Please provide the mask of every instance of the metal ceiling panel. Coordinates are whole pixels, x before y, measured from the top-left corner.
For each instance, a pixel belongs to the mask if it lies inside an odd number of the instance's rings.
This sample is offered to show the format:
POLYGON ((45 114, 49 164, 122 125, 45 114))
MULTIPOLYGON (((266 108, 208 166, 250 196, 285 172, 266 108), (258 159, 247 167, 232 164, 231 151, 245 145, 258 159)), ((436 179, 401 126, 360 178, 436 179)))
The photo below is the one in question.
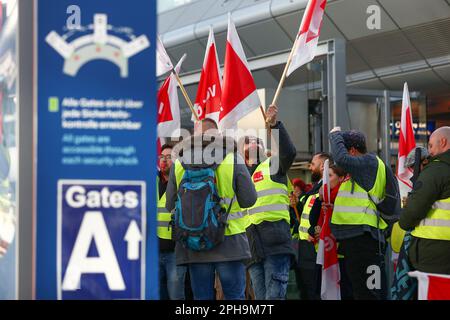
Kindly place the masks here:
POLYGON ((231 12, 235 10, 243 1, 244 0, 215 0, 215 5, 209 8, 209 9, 202 18, 202 20, 206 20, 215 17, 222 15, 227 15, 228 12, 231 12))
POLYGON ((450 65, 448 65, 447 66, 437 67, 433 69, 446 81, 450 84, 450 65))
POLYGON ((270 19, 246 26, 240 27, 238 31, 242 41, 244 41, 257 56, 269 53, 291 48, 293 44, 291 40, 273 19, 270 19))
POLYGON ((326 11, 331 20, 336 24, 340 31, 344 33, 347 38, 351 40, 397 29, 397 28, 393 22, 384 11, 380 7, 381 13, 381 22, 380 20, 381 29, 370 30, 367 25, 367 21, 370 16, 366 11, 370 5, 377 5, 376 0, 346 0, 344 1, 334 2, 327 6, 326 11))
POLYGON ((347 53, 346 60, 347 74, 351 74, 361 72, 370 69, 370 68, 352 46, 347 43, 346 48, 346 55, 347 53))
POLYGON ((166 49, 173 59, 172 62, 175 64, 182 57, 184 53, 187 53, 187 57, 183 64, 183 71, 187 72, 188 71, 196 70, 201 69, 203 62, 204 53, 205 49, 199 41, 192 41, 181 45, 166 49))
POLYGON ((216 5, 216 0, 213 1, 209 0, 199 0, 185 6, 186 10, 183 13, 177 20, 170 28, 170 32, 171 31, 178 29, 182 27, 192 25, 202 20, 203 20, 203 15, 207 13, 212 7, 216 5))
POLYGON ((175 24, 186 9, 186 6, 182 6, 169 11, 164 12, 158 15, 157 25, 158 31, 159 34, 163 34, 171 30, 173 25, 175 24))
POLYGON ((382 80, 389 86, 391 90, 401 91, 405 82, 407 82, 410 91, 422 91, 435 90, 439 87, 442 87, 444 84, 441 79, 439 79, 433 71, 429 70, 424 70, 416 72, 409 73, 405 73, 394 76, 387 77, 383 77, 382 80))
POLYGON ((353 39, 352 44, 362 55, 372 68, 378 68, 411 62, 423 59, 415 49, 400 31, 394 31, 354 40, 353 39))
POLYGON ((392 17, 398 25, 402 28, 430 22, 435 20, 448 18, 450 15, 450 6, 445 0, 394 0, 396 1, 388 0, 379 0, 379 1, 392 17))
POLYGON ((420 52, 423 55, 427 58, 431 58, 446 55, 450 53, 450 18, 405 29, 404 31, 406 35, 414 44, 420 52))

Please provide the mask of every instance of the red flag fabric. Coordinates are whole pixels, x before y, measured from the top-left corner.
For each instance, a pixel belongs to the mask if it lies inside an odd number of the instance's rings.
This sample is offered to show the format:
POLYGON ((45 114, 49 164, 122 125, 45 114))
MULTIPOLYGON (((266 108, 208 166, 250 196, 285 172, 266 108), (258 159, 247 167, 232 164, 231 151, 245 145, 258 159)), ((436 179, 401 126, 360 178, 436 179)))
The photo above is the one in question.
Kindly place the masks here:
MULTIPOLYGON (((340 274, 338 257, 337 252, 337 242, 331 232, 330 225, 332 211, 330 207, 326 208, 321 230, 317 258, 317 264, 322 265, 321 294, 321 300, 341 300, 340 287, 340 274)), ((329 160, 326 160, 324 164, 323 181, 323 186, 324 194, 323 192, 324 203, 330 204, 330 194, 329 171, 329 160)))
POLYGON ((213 30, 211 27, 205 54, 201 75, 196 98, 194 106, 196 110, 199 121, 208 118, 212 119, 217 122, 219 121, 219 115, 221 107, 222 88, 222 83, 220 73, 219 64, 213 30))
POLYGON ((172 72, 167 78, 158 92, 157 97, 158 114, 157 118, 158 128, 158 138, 171 137, 174 133, 180 129, 180 117, 179 104, 176 79, 174 74, 172 72))
POLYGON ((291 63, 286 74, 288 76, 295 70, 314 59, 319 37, 324 12, 327 0, 309 0, 303 17, 298 35, 294 44, 294 51, 291 63))
POLYGON ((417 271, 413 271, 408 273, 409 276, 418 278, 418 300, 450 300, 450 275, 446 275, 426 273, 417 271))
POLYGON ((229 16, 225 59, 222 92, 222 108, 219 117, 219 127, 222 131, 229 128, 236 128, 238 120, 245 116, 252 111, 256 109, 261 105, 254 80, 247 62, 245 54, 234 24, 229 16))
POLYGON ((412 188, 412 184, 410 180, 413 175, 413 173, 411 169, 404 168, 404 164, 407 156, 411 150, 413 150, 416 146, 414 134, 413 129, 411 106, 407 82, 404 86, 402 105, 401 120, 400 132, 399 137, 398 159, 397 168, 397 176, 399 184, 401 196, 403 197, 407 196, 407 194, 412 188))

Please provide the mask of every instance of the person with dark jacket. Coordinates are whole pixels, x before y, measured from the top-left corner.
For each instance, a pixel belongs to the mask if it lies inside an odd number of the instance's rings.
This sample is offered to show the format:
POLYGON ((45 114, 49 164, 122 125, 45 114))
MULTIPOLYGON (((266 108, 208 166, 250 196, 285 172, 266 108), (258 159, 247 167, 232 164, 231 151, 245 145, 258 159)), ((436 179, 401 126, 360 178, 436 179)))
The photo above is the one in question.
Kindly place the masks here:
POLYGON ((388 169, 380 158, 367 152, 365 137, 361 132, 355 130, 342 132, 337 126, 331 131, 329 136, 333 158, 336 164, 351 175, 351 179, 342 183, 335 201, 331 225, 331 231, 339 243, 344 256, 345 264, 350 280, 353 291, 353 295, 356 300, 386 299, 387 291, 386 271, 384 266, 385 256, 385 246, 384 231, 389 225, 381 218, 376 206, 385 196, 386 186, 386 173, 388 169))
POLYGON ((243 152, 248 171, 251 175, 258 195, 258 199, 255 205, 247 211, 250 224, 247 230, 252 256, 247 265, 255 294, 257 300, 285 299, 286 295, 291 259, 295 256, 291 244, 289 206, 288 181, 287 173, 296 156, 296 150, 286 130, 281 122, 277 121, 278 108, 272 105, 268 109, 266 115, 267 122, 271 129, 273 137, 275 132, 279 134, 279 143, 272 142, 277 151, 273 152, 271 157, 266 158, 263 145, 260 139, 253 137, 246 137, 243 146, 243 152))
POLYGON ((157 234, 159 242, 159 276, 160 300, 185 300, 185 278, 187 270, 185 266, 177 266, 175 259, 175 243, 172 238, 172 230, 170 226, 171 213, 165 209, 166 201, 166 191, 169 178, 169 174, 173 163, 171 158, 172 146, 169 144, 164 144, 161 148, 159 159, 159 169, 157 179, 157 185, 159 194, 157 219, 158 221, 157 234))
POLYGON ((401 228, 408 231, 412 230, 411 235, 411 243, 408 252, 410 261, 413 267, 419 271, 430 273, 445 274, 450 275, 450 127, 441 127, 434 132, 430 138, 429 145, 430 158, 428 163, 420 174, 406 202, 401 214, 399 223, 401 228))
POLYGON ((203 168, 214 167, 219 195, 224 199, 229 212, 225 229, 225 236, 223 242, 206 251, 195 251, 185 247, 180 242, 176 243, 175 249, 177 265, 188 265, 192 289, 195 300, 214 300, 215 273, 218 274, 225 299, 230 300, 241 300, 245 298, 246 278, 246 273, 244 261, 251 257, 248 240, 245 230, 247 220, 242 211, 255 203, 257 198, 255 189, 243 160, 237 152, 234 139, 222 136, 218 133, 216 124, 211 120, 203 120, 200 134, 188 138, 174 148, 174 154, 181 156, 174 164, 170 172, 169 182, 167 188, 167 197, 166 208, 170 211, 174 210, 178 193, 178 188, 186 170, 198 170, 203 168))
POLYGON ((311 179, 316 182, 309 191, 305 195, 302 202, 297 206, 298 210, 301 215, 299 230, 299 243, 298 254, 299 258, 298 281, 301 300, 320 300, 320 274, 321 266, 316 264, 317 257, 313 231, 309 233, 311 227, 310 222, 311 215, 319 217, 321 209, 321 201, 319 197, 319 191, 322 185, 322 179, 324 167, 324 162, 332 157, 328 153, 320 152, 313 156, 309 168, 311 172, 311 179))

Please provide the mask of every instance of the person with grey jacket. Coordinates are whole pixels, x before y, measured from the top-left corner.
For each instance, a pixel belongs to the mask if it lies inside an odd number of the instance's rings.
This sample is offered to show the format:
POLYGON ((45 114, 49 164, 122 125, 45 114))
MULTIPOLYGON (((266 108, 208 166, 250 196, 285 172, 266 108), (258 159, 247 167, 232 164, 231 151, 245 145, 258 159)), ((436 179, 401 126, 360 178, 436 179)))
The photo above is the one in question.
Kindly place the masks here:
MULTIPOLYGON (((247 236, 244 229, 242 233, 225 236, 224 241, 207 251, 194 251, 184 247, 177 241, 175 249, 177 265, 188 265, 192 289, 195 300, 214 300, 214 288, 215 272, 219 276, 225 299, 231 300, 245 299, 246 273, 244 261, 251 257, 247 236)), ((236 147, 234 139, 222 136, 218 133, 216 124, 211 120, 203 120, 201 134, 192 136, 183 141, 177 150, 181 150, 179 165, 186 169, 194 170, 207 167, 212 164, 206 159, 214 159, 214 165, 219 166, 228 154, 234 153, 232 187, 235 194, 234 200, 243 208, 251 207, 256 201, 257 195, 249 174, 243 160, 240 155, 236 153, 236 147), (196 158, 201 158, 200 162, 196 162, 196 158)), ((176 163, 171 169, 166 194, 167 198, 166 207, 169 211, 174 210, 178 191, 175 170, 176 163)))

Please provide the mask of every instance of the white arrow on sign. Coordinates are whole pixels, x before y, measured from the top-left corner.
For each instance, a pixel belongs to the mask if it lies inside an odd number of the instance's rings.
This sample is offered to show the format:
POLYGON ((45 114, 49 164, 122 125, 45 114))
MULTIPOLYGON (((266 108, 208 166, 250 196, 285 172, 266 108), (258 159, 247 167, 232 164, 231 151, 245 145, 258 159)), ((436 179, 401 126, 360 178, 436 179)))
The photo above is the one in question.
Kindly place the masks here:
POLYGON ((139 244, 141 240, 142 242, 142 236, 138 226, 135 220, 132 220, 129 226, 125 235, 124 239, 127 243, 127 256, 128 260, 138 260, 139 258, 139 244))

